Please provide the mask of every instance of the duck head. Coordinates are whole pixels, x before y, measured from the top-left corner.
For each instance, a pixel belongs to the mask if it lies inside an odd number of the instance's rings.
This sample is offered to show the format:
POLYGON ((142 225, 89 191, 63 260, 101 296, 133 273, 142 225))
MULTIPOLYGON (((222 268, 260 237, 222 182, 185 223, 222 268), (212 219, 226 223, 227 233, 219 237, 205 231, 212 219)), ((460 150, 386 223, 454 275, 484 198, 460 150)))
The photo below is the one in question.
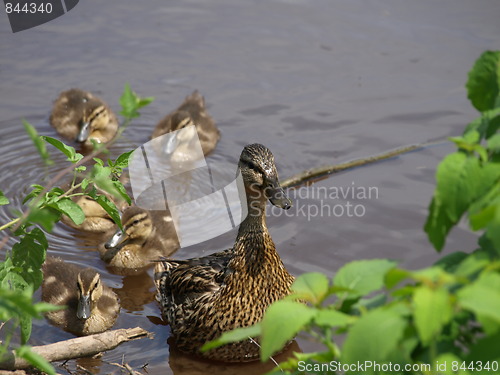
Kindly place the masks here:
POLYGON ((145 242, 151 235, 153 231, 153 224, 152 219, 148 211, 136 206, 132 206, 125 210, 122 216, 122 223, 123 231, 119 229, 117 231, 105 245, 105 249, 116 249, 118 250, 130 242, 145 242))
MULTIPOLYGON (((86 102, 87 105, 84 110, 82 119, 79 124, 79 131, 75 140, 77 142, 83 143, 89 138, 93 139, 92 133, 97 130, 104 129, 110 121, 110 117, 107 109, 103 104, 96 100, 92 102, 86 102)), ((99 138, 95 140, 99 143, 99 138)))
POLYGON ((292 202, 286 195, 283 189, 280 185, 276 168, 274 157, 268 148, 260 144, 252 144, 246 146, 242 151, 238 165, 244 181, 246 192, 253 198, 268 199, 274 205, 283 209, 288 209, 292 207, 292 202))
POLYGON ((190 114, 186 111, 178 111, 172 116, 171 123, 171 130, 172 132, 176 131, 175 135, 171 135, 166 143, 164 148, 165 154, 170 155, 174 158, 183 158, 178 155, 185 153, 189 153, 190 144, 192 139, 194 139, 197 131, 196 126, 190 114))
POLYGON ((89 318, 91 315, 93 307, 97 301, 103 294, 103 287, 100 279, 100 275, 94 270, 89 268, 80 272, 77 277, 78 298, 77 313, 77 317, 84 320, 89 318))

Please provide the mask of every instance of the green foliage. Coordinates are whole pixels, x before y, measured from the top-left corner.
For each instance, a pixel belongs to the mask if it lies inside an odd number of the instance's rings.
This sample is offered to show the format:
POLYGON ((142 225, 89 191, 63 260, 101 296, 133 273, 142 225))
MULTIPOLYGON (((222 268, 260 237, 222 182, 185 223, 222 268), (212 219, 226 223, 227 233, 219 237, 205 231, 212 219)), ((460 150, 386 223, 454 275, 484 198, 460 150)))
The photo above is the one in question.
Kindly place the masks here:
POLYGON ((485 51, 476 62, 469 74, 469 78, 466 85, 468 92, 468 98, 476 109, 481 112, 500 107, 500 98, 499 94, 500 90, 500 51, 485 51))
POLYGON ((467 83, 468 96, 474 106, 482 112, 480 117, 469 124, 462 137, 450 138, 458 147, 457 152, 448 155, 438 166, 436 175, 437 185, 429 210, 429 215, 424 228, 431 242, 438 251, 444 247, 446 237, 450 230, 459 222, 463 215, 467 212, 470 226, 474 230, 483 229, 487 238, 492 242, 496 249, 500 249, 500 135, 498 131, 500 124, 500 52, 487 51, 479 58, 469 74, 469 79, 467 83))
POLYGON ((23 120, 23 125, 25 129, 25 130, 33 142, 36 148, 42 159, 46 165, 53 165, 53 161, 51 160, 46 148, 46 146, 41 137, 39 137, 37 132, 35 128, 30 124, 27 121, 23 120))
MULTIPOLYGON (((0 232, 12 228, 10 235, 18 237, 17 241, 7 253, 4 261, 0 262, 0 321, 5 322, 0 328, 3 337, 0 343, 0 363, 9 349, 11 339, 15 331, 19 328, 23 345, 15 349, 16 356, 23 358, 39 369, 49 374, 56 374, 51 365, 26 345, 31 334, 32 319, 41 319, 43 313, 61 308, 42 303, 32 303, 33 292, 40 287, 43 277, 41 268, 46 256, 48 244, 44 231, 50 232, 62 215, 66 215, 77 225, 83 223, 85 215, 81 207, 73 200, 84 195, 96 200, 117 224, 121 226, 119 211, 111 199, 124 199, 130 204, 131 200, 119 178, 127 167, 132 152, 127 152, 119 156, 114 160, 107 160, 107 167, 103 160, 95 157, 98 152, 107 152, 104 145, 95 145, 94 150, 90 155, 85 157, 70 146, 52 137, 38 135, 35 128, 24 120, 24 126, 46 166, 53 164, 45 144, 49 144, 66 156, 69 165, 61 171, 60 175, 65 173, 73 177, 70 184, 62 187, 33 184, 30 191, 23 200, 25 211, 18 213, 18 217, 0 226, 0 232), (95 163, 89 167, 82 164, 93 159, 95 163)), ((138 98, 127 85, 121 100, 123 107, 122 112, 127 123, 134 117, 138 116, 138 110, 151 102, 152 98, 138 98)), ((0 190, 0 205, 5 205, 10 203, 7 197, 0 190)))
POLYGON ((154 99, 153 97, 141 98, 131 89, 129 84, 127 83, 125 87, 124 91, 120 99, 120 103, 122 107, 120 114, 129 119, 132 119, 140 116, 138 110, 143 107, 150 104, 154 99))
POLYGON ((282 349, 287 342, 293 339, 298 332, 306 325, 310 323, 316 314, 316 310, 309 307, 296 301, 283 300, 277 302, 269 307, 261 324, 262 332, 261 358, 266 359, 273 354, 282 349))
POLYGON ((339 373, 339 369, 325 368, 324 364, 340 363, 344 364, 373 363, 391 365, 394 370, 386 371, 372 367, 343 369, 346 374, 436 374, 463 375, 497 373, 500 359, 500 228, 500 99, 500 52, 487 52, 481 56, 469 75, 467 86, 470 100, 476 108, 483 112, 480 117, 469 124, 461 137, 451 138, 459 150, 445 157, 438 166, 436 174, 436 189, 429 208, 429 214, 424 229, 437 252, 443 248, 448 233, 466 213, 472 230, 482 230, 478 249, 470 253, 458 252, 443 257, 430 267, 415 271, 398 268, 395 262, 383 259, 363 260, 348 263, 338 270, 332 280, 317 272, 299 276, 292 286, 291 295, 270 305, 260 325, 242 329, 238 335, 228 332, 210 346, 237 341, 249 336, 261 339, 261 360, 267 360, 299 332, 323 344, 324 350, 311 353, 295 353, 294 357, 281 364, 273 373, 339 373), (342 335, 345 339, 340 350, 334 342, 342 335), (428 365, 420 370, 404 368, 408 365, 428 365))
POLYGON ((2 191, 0 191, 0 205, 4 205, 9 204, 9 201, 7 197, 6 198, 2 191))

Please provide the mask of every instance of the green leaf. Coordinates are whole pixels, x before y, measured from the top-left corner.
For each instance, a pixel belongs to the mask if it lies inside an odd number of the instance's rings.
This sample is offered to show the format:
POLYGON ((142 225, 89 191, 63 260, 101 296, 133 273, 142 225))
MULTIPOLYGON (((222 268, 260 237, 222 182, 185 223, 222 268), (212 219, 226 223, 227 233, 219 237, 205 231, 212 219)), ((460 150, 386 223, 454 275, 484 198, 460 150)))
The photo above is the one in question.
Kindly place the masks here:
POLYGON ((55 223, 60 219, 61 214, 56 210, 50 207, 38 208, 40 207, 34 207, 28 216, 26 220, 28 222, 39 224, 43 227, 46 231, 51 232, 55 223))
POLYGON ((297 302, 282 300, 274 303, 268 307, 261 324, 262 329, 261 342, 261 360, 264 361, 275 353, 283 348, 287 342, 293 339, 297 333, 310 323, 315 316, 317 311, 301 303, 297 302))
POLYGON ((82 191, 85 191, 89 185, 90 181, 86 178, 84 178, 81 183, 81 187, 82 191))
POLYGON ((39 314, 33 306, 32 297, 32 289, 28 287, 26 290, 22 291, 9 289, 5 287, 5 279, 0 288, 0 321, 6 321, 12 318, 20 319, 18 318, 26 315, 35 318, 40 318, 39 314))
POLYGON ((114 164, 114 166, 123 169, 128 167, 131 157, 132 153, 136 150, 131 150, 131 151, 123 153, 117 158, 114 164))
POLYGON ((341 268, 334 277, 334 285, 351 289, 353 291, 349 293, 349 298, 354 298, 359 297, 380 289, 384 286, 384 279, 387 272, 394 267, 396 263, 392 261, 384 259, 375 259, 371 260, 363 260, 351 262, 341 268))
POLYGON ((229 343, 238 342, 249 338, 253 338, 257 337, 261 335, 261 328, 260 323, 252 326, 246 327, 237 328, 231 331, 223 333, 220 337, 212 341, 205 343, 201 349, 202 352, 208 351, 208 350, 216 348, 229 343))
POLYGON ((476 314, 476 316, 483 316, 492 320, 500 324, 500 275, 493 272, 483 272, 476 281, 458 291, 457 295, 459 304, 464 308, 476 314))
POLYGON ((468 80, 466 85, 468 92, 468 98, 476 109, 481 112, 495 108, 499 106, 499 98, 500 86, 499 71, 500 51, 485 51, 475 63, 469 74, 468 80))
POLYGON ((24 204, 30 200, 31 199, 38 196, 44 189, 44 187, 40 185, 36 184, 32 184, 31 187, 32 187, 32 191, 24 198, 22 203, 24 204))
POLYGON ((470 254, 460 262, 454 271, 455 275, 469 278, 475 275, 485 268, 490 262, 490 259, 487 253, 483 251, 477 251, 471 254, 470 254))
POLYGON ((449 322, 452 316, 452 307, 449 294, 444 288, 432 289, 426 286, 422 286, 415 289, 413 300, 415 325, 418 333, 423 345, 427 345, 441 333, 443 326, 449 322))
POLYGON ((121 114, 127 118, 131 118, 138 117, 138 114, 136 110, 136 105, 137 97, 135 93, 131 90, 130 85, 126 83, 121 97, 119 102, 122 108, 121 114))
POLYGON ((146 97, 144 98, 140 98, 137 104, 137 108, 139 109, 150 104, 150 103, 154 101, 155 98, 153 97, 146 97))
POLYGON ((441 268, 447 272, 454 272, 454 271, 459 265, 468 255, 467 253, 461 252, 454 252, 443 257, 436 262, 435 262, 434 266, 437 266, 441 268))
POLYGON ((344 327, 354 322, 356 318, 347 314, 345 314, 339 311, 331 309, 322 309, 318 310, 314 318, 314 322, 319 326, 334 327, 344 327))
POLYGON ((32 365, 44 372, 50 375, 56 375, 55 371, 51 364, 43 357, 37 353, 33 352, 29 346, 21 346, 15 350, 17 356, 24 359, 32 365))
POLYGON ((140 98, 136 93, 132 91, 129 84, 127 83, 124 88, 124 90, 120 99, 120 104, 122 108, 121 115, 128 119, 139 117, 138 109, 139 109, 151 103, 155 99, 151 97, 145 98, 140 98))
POLYGON ((119 211, 114 203, 107 198, 107 197, 103 195, 99 195, 96 200, 101 206, 110 216, 114 222, 118 225, 119 228, 123 230, 119 211))
POLYGON ((7 197, 6 198, 4 194, 0 189, 0 205, 4 205, 9 204, 9 201, 7 197))
MULTIPOLYGON (((385 362, 389 361, 392 354, 400 351, 399 344, 403 337, 405 329, 407 325, 406 321, 395 310, 387 310, 379 308, 371 311, 363 315, 354 323, 349 331, 343 346, 342 354, 340 359, 344 363, 353 363, 369 361, 385 362)), ((366 369, 367 371, 363 374, 374 374, 373 369, 366 369)), ((350 372, 353 374, 358 372, 350 372)))
POLYGON ((41 284, 43 277, 41 270, 41 266, 45 260, 46 251, 48 247, 48 244, 44 234, 40 229, 34 228, 31 232, 27 233, 18 243, 14 244, 12 251, 12 262, 13 266, 20 270, 19 273, 36 291, 41 284))
MULTIPOLYGON (((500 331, 495 334, 488 337, 484 337, 478 340, 478 342, 470 348, 470 352, 465 360, 468 362, 475 361, 480 361, 484 364, 489 361, 491 362, 496 361, 500 364, 500 345, 497 344, 500 342, 500 331)), ((487 371, 481 372, 485 374, 494 373, 490 368, 491 372, 487 371)))
POLYGON ((463 134, 465 135, 472 131, 476 131, 479 132, 481 139, 485 138, 487 139, 494 135, 500 127, 500 107, 495 109, 491 110, 481 113, 481 116, 475 119, 470 123, 467 126, 463 134))
POLYGON ((487 140, 487 147, 490 151, 495 152, 500 152, 500 134, 495 134, 487 140))
POLYGON ((436 175, 437 183, 425 228, 430 240, 438 251, 442 249, 447 234, 453 225, 457 223, 472 202, 487 192, 494 184, 500 175, 500 168, 493 163, 487 163, 482 165, 478 159, 474 157, 468 157, 465 153, 457 152, 446 156, 438 166, 436 175))
POLYGON ((69 217, 76 225, 82 224, 85 219, 85 215, 83 211, 80 206, 68 198, 62 198, 49 205, 58 210, 69 217))
POLYGON ((30 286, 26 280, 19 274, 20 268, 13 267, 7 272, 6 272, 1 282, 2 287, 6 289, 11 290, 21 291, 21 292, 30 288, 30 286))
POLYGON ((117 180, 113 180, 112 182, 114 186, 119 193, 122 198, 130 205, 132 204, 132 201, 125 188, 121 182, 117 180))
POLYGON ((397 285, 400 282, 405 279, 409 277, 410 273, 410 272, 402 269, 394 268, 389 270, 386 274, 384 278, 384 281, 386 288, 390 289, 397 285))
POLYGON ((111 167, 105 167, 95 164, 92 169, 91 173, 91 177, 93 181, 98 187, 111 195, 115 197, 120 198, 122 195, 118 189, 116 188, 111 175, 112 173, 111 167))
MULTIPOLYGON (((472 375, 469 371, 463 370, 459 368, 462 363, 464 363, 464 360, 453 353, 445 353, 439 355, 436 359, 435 363, 431 369, 435 371, 430 374, 449 375, 472 375), (458 363, 457 371, 453 370, 458 363)), ((476 372, 473 374, 481 374, 476 372)))
POLYGON ((93 159, 96 163, 98 165, 102 167, 104 167, 104 163, 103 160, 102 160, 98 158, 93 158, 93 159))
POLYGON ((326 276, 320 273, 307 273, 298 277, 294 282, 291 287, 292 291, 297 294, 299 298, 310 302, 314 304, 321 303, 327 295, 329 284, 328 280, 326 276))
POLYGON ((21 338, 21 342, 23 345, 27 343, 31 335, 32 329, 32 318, 29 316, 25 315, 21 315, 20 318, 21 338))
POLYGON ((66 155, 69 161, 73 163, 77 163, 79 161, 83 158, 82 154, 76 152, 74 148, 65 144, 59 140, 48 136, 43 136, 42 138, 48 143, 55 147, 65 155, 66 155))
POLYGON ((53 163, 47 150, 45 144, 42 139, 38 134, 35 128, 30 124, 27 121, 23 120, 23 125, 27 133, 37 149, 42 159, 46 165, 52 165, 53 163))

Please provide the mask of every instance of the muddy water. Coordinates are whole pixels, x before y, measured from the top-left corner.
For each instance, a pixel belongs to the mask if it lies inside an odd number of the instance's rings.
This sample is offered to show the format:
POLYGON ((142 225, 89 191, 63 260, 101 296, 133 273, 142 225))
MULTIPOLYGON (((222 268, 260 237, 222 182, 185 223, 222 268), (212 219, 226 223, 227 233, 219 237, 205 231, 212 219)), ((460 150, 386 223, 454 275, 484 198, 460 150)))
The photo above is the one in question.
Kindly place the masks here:
MULTIPOLYGON (((0 188, 19 208, 30 183, 44 183, 65 165, 64 158, 55 154, 56 165, 46 170, 22 129, 21 120, 25 117, 43 134, 56 136, 46 121, 51 103, 60 91, 75 86, 95 92, 118 110, 117 100, 126 81, 141 95, 157 97, 112 149, 114 157, 147 141, 157 121, 196 88, 204 95, 223 136, 212 158, 235 164, 244 144, 262 142, 274 152, 281 177, 287 177, 308 168, 372 155, 403 145, 441 139, 458 134, 476 114, 467 101, 463 86, 468 69, 483 50, 498 48, 500 37, 500 2, 489 0, 459 0, 399 2, 394 0, 244 1, 217 0, 209 2, 194 0, 181 2, 110 0, 105 2, 81 1, 69 14, 34 29, 12 35, 5 16, 0 16, 0 153, 2 157, 0 188)), ((296 206, 286 213, 271 210, 268 224, 283 260, 294 275, 317 270, 331 275, 350 260, 381 257, 396 259, 405 267, 416 268, 429 265, 437 259, 422 230, 433 189, 433 178, 437 162, 454 148, 445 142, 434 146, 362 168, 351 170, 289 193, 296 206)), ((154 340, 145 339, 123 345, 98 359, 83 359, 66 364, 73 373, 78 364, 97 374, 119 371, 110 363, 124 360, 136 369, 146 364, 149 374, 235 373, 239 374, 263 372, 257 365, 219 366, 184 356, 168 346, 169 327, 161 324, 159 310, 154 300, 151 273, 124 277, 110 273, 94 251, 101 238, 79 233, 59 223, 49 236, 50 252, 78 265, 95 267, 120 296, 122 311, 115 328, 140 326, 156 334, 154 340)), ((177 257, 191 257, 231 246, 236 232, 230 232, 206 243, 178 251, 177 257)), ((31 342, 32 346, 73 337, 43 321, 35 322, 31 342)), ((473 249, 475 238, 462 226, 453 231, 444 252, 473 249)), ((301 336, 296 341, 303 351, 319 347, 301 336)), ((1 223, 13 216, 7 207, 0 211, 1 223)))

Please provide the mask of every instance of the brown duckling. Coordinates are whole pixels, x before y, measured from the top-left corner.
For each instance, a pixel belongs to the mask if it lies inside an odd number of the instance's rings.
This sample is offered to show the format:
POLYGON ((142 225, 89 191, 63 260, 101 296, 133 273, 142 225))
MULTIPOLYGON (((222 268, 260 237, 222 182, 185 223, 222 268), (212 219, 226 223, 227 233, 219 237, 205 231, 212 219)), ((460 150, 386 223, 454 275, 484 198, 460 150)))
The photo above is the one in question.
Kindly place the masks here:
POLYGON ((290 209, 291 203, 280 186, 273 156, 268 148, 259 144, 251 144, 243 149, 238 166, 243 179, 247 200, 248 214, 240 226, 233 248, 203 257, 184 260, 168 260, 164 259, 157 263, 155 270, 155 281, 163 316, 169 323, 178 348, 185 352, 197 354, 207 358, 228 362, 253 360, 259 357, 259 347, 250 340, 229 344, 203 353, 199 352, 202 345, 235 328, 250 326, 260 321, 269 305, 289 294, 290 287, 294 279, 285 268, 267 228, 265 218, 265 211, 267 199, 274 205, 283 209, 290 209))
POLYGON ((42 301, 61 306, 66 305, 67 309, 49 312, 45 315, 49 321, 67 331, 80 336, 103 332, 112 327, 118 316, 120 306, 116 294, 108 287, 103 284, 98 273, 90 268, 82 268, 65 262, 59 258, 48 257, 43 266, 44 279, 42 285, 42 301))
MULTIPOLYGON (((116 231, 117 226, 108 214, 96 200, 87 195, 83 195, 71 199, 81 208, 85 215, 85 219, 83 223, 77 226, 70 218, 65 215, 61 215, 61 221, 72 228, 88 232, 97 233, 104 233, 116 231)), ((129 205, 123 200, 116 202, 115 200, 114 203, 121 212, 129 205)), ((107 194, 108 198, 112 200, 112 198, 107 194)))
POLYGON ((50 116, 50 123, 60 135, 75 142, 83 144, 87 146, 92 146, 92 139, 98 143, 107 143, 114 137, 118 129, 118 122, 115 115, 107 105, 100 99, 89 92, 78 89, 71 89, 61 93, 59 97, 55 100, 52 112, 50 116))
POLYGON ((151 261, 157 259, 161 256, 168 256, 178 249, 179 243, 172 218, 168 211, 149 211, 136 206, 132 206, 123 211, 122 220, 123 231, 119 230, 105 243, 104 248, 100 248, 101 258, 111 266, 117 268, 144 268, 152 265, 151 261))
MULTIPOLYGON (((210 115, 206 112, 204 96, 203 98, 196 89, 191 95, 187 96, 182 104, 176 109, 163 118, 157 125, 152 135, 152 139, 170 132, 182 129, 190 125, 195 125, 201 145, 202 150, 204 155, 209 154, 216 146, 220 137, 220 133, 216 126, 214 121, 210 115)), ((166 153, 170 153, 183 141, 175 136, 167 145, 166 153)))

